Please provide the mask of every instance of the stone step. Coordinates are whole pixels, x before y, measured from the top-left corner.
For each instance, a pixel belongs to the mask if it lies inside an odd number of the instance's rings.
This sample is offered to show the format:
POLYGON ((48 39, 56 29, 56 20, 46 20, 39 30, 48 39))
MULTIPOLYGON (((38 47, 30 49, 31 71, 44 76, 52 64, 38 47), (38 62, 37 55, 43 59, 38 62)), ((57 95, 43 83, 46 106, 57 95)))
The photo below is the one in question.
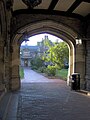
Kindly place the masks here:
POLYGON ((84 90, 78 90, 76 91, 87 95, 90 96, 90 91, 84 90))

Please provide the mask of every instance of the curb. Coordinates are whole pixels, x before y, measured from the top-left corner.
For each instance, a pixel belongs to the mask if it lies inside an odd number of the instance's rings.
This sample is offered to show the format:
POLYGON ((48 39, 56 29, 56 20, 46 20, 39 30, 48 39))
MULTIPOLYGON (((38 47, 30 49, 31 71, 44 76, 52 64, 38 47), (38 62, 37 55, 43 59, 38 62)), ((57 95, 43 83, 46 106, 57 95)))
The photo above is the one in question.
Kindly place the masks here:
POLYGON ((84 94, 88 96, 90 96, 90 92, 85 90, 77 90, 77 92, 84 94))

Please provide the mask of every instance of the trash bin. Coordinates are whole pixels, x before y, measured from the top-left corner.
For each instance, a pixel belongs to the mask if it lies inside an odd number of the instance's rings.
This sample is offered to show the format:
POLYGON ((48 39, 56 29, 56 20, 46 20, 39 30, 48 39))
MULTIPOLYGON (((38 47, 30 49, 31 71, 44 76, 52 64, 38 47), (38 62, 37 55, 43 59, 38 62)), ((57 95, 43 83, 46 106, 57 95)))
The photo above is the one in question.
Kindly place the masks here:
POLYGON ((78 73, 73 73, 72 76, 71 86, 71 90, 80 90, 80 74, 78 73))

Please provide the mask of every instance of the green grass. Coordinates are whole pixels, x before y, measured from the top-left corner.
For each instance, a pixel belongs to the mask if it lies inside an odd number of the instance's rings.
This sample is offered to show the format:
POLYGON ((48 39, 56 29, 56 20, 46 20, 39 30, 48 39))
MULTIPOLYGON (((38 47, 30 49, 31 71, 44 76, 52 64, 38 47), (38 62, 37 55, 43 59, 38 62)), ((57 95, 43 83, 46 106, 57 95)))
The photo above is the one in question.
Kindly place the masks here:
POLYGON ((66 80, 67 78, 68 73, 68 69, 60 69, 62 70, 57 70, 56 72, 56 76, 61 78, 62 79, 66 80))
POLYGON ((20 68, 20 78, 23 79, 24 77, 24 69, 22 68, 20 68))

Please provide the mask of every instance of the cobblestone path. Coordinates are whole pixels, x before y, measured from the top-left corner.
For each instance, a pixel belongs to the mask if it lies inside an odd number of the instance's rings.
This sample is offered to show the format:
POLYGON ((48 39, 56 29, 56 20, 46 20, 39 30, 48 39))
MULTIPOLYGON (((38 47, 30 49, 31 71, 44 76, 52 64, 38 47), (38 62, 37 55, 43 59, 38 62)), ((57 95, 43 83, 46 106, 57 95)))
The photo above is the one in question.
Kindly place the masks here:
POLYGON ((67 90, 65 90, 64 86, 57 83, 33 83, 35 84, 31 83, 32 84, 28 83, 30 84, 23 84, 23 86, 19 94, 19 98, 18 111, 18 120, 59 120, 59 118, 63 117, 63 112, 65 104, 68 102, 68 97, 70 93, 68 92, 67 94, 67 90))
POLYGON ((61 80, 55 79, 50 79, 46 78, 39 74, 31 70, 28 69, 26 71, 28 72, 28 70, 30 71, 30 73, 28 73, 27 80, 26 77, 22 82, 21 88, 20 91, 16 92, 13 94, 12 95, 11 101, 11 106, 9 106, 8 112, 5 120, 90 120, 90 97, 80 93, 73 91, 72 92, 68 86, 66 86, 66 82, 61 80))
POLYGON ((66 86, 66 82, 61 80, 50 80, 53 82, 40 82, 40 81, 35 83, 31 82, 27 83, 22 82, 22 87, 20 91, 19 92, 18 108, 17 113, 17 120, 90 120, 90 97, 70 90, 70 88, 66 86))

